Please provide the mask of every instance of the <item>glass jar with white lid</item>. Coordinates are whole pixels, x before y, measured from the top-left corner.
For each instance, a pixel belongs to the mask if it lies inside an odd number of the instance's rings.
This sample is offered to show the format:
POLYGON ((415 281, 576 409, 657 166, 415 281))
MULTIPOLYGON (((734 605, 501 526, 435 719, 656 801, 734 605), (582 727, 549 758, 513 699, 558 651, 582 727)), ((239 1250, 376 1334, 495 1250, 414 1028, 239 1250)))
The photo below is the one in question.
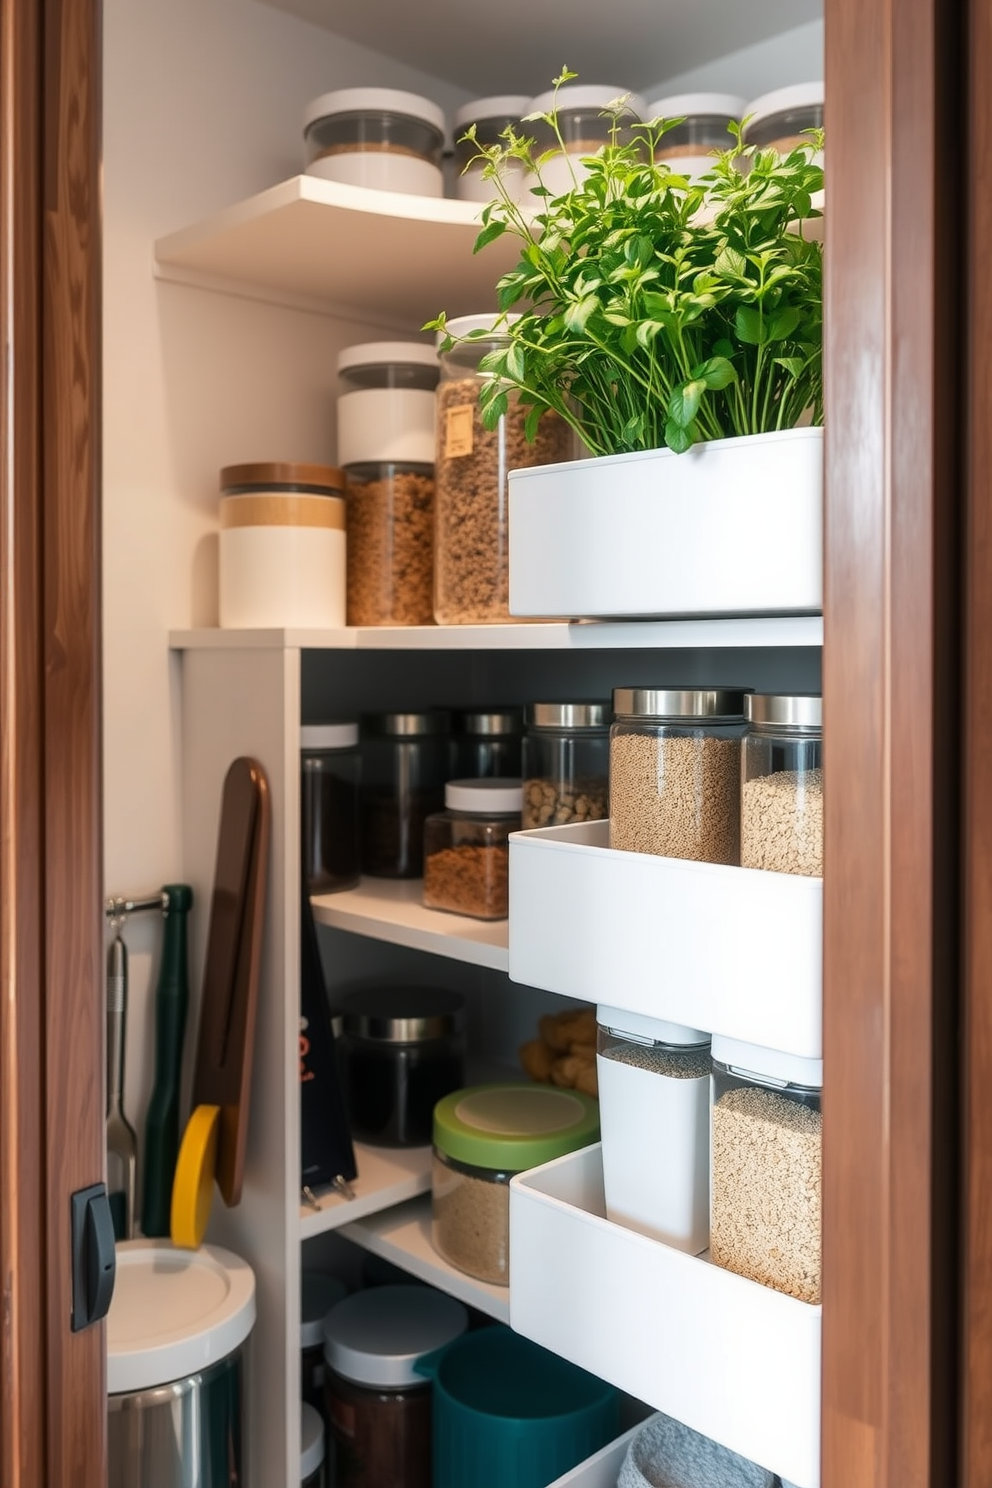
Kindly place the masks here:
POLYGON ((509 834, 520 829, 522 791, 520 779, 491 778, 449 781, 445 787, 445 811, 429 816, 424 827, 424 906, 487 920, 504 919, 508 916, 509 834))
POLYGON ((728 149, 734 142, 728 128, 731 122, 739 121, 744 115, 745 99, 733 95, 718 93, 694 93, 660 97, 645 104, 645 121, 652 122, 658 120, 678 120, 662 136, 654 151, 654 159, 665 163, 674 173, 694 178, 710 169, 716 151, 728 149))
POLYGON ((819 694, 754 694, 745 698, 745 715, 750 726, 743 742, 741 800, 741 866, 808 876, 823 875, 823 771, 822 700, 819 694))
MULTIPOLYGON (((524 95, 501 95, 473 100, 459 108, 454 117, 456 177, 456 194, 459 199, 487 202, 496 195, 492 181, 483 176, 479 147, 501 145, 503 132, 509 126, 524 134, 528 128, 520 123, 531 108, 531 99, 524 95), (474 125, 474 139, 465 140, 465 132, 474 125)), ((518 162, 510 161, 503 166, 502 177, 509 195, 518 201, 524 192, 524 174, 518 162)))
POLYGON ((445 117, 442 109, 431 100, 402 90, 360 87, 333 91, 314 99, 307 107, 304 120, 307 174, 363 187, 433 197, 443 196, 442 156, 445 134, 445 117))
MULTIPOLYGON (((783 156, 798 146, 810 144, 809 136, 803 132, 810 129, 822 129, 824 116, 824 82, 819 80, 778 89, 763 95, 748 104, 745 111, 744 144, 764 149, 773 149, 783 156)), ((823 165, 823 153, 817 152, 814 157, 815 163, 823 165)))
POLYGON ((567 193, 580 183, 587 172, 582 159, 598 153, 615 138, 618 144, 631 139, 631 127, 644 119, 644 102, 641 97, 622 88, 596 84, 565 84, 561 88, 543 93, 532 100, 531 113, 556 114, 561 143, 552 127, 540 121, 529 123, 526 130, 536 138, 537 153, 548 150, 558 151, 556 155, 540 164, 540 182, 528 177, 527 186, 542 184, 553 197, 567 193), (619 100, 623 100, 618 120, 612 111, 619 100))

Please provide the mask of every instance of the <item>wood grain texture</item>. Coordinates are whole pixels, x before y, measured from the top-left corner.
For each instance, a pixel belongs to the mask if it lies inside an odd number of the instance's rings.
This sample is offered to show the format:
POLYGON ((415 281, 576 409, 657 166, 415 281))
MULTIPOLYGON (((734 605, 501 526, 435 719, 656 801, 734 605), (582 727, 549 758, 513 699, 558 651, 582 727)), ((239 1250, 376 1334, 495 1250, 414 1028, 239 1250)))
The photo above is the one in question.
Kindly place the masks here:
MULTIPOLYGON (((957 678, 955 393, 959 334, 952 262, 955 204, 937 187, 937 151, 955 132, 956 9, 932 0, 833 0, 826 10, 830 208, 827 223, 827 468, 824 686, 827 772, 824 928, 824 1488, 942 1488, 955 1482, 955 1167, 954 1040, 956 1030, 957 778, 950 704, 957 678)), ((941 154, 942 181, 953 172, 941 154)))

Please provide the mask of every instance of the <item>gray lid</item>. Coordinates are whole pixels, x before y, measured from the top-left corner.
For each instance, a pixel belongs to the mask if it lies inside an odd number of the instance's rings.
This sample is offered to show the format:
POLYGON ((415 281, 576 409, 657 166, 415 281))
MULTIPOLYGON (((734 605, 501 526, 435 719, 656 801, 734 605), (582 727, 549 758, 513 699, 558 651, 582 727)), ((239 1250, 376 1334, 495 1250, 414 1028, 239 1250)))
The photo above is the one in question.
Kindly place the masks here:
POLYGON ((444 710, 431 710, 426 712, 390 712, 366 714, 362 718, 362 733, 367 736, 390 737, 413 737, 446 734, 450 727, 450 715, 444 710))
POLYGON ((608 701, 588 701, 534 703, 527 706, 526 719, 528 727, 556 729, 603 729, 609 726, 611 718, 611 708, 608 701))
POLYGON ((738 719, 742 717, 746 690, 720 687, 706 689, 686 688, 662 689, 621 687, 614 689, 613 704, 617 716, 638 716, 660 718, 738 719))
POLYGON ((445 786, 445 805, 448 810, 496 816, 521 815, 523 799, 522 780, 504 777, 488 777, 465 780, 448 781, 445 786))
POLYGON ((355 1383, 390 1388, 417 1385, 427 1386, 428 1380, 416 1372, 417 1361, 465 1332, 469 1323, 465 1307, 454 1299, 426 1286, 380 1286, 356 1293, 337 1306, 327 1318, 324 1333, 324 1360, 335 1372, 355 1383))
POLYGON ((454 715, 454 725, 456 733, 468 735, 498 736, 517 735, 522 732, 523 720, 522 710, 518 708, 501 708, 489 710, 457 710, 454 715))
POLYGON ((357 746, 359 738, 359 728, 356 722, 338 722, 315 725, 302 725, 300 731, 300 745, 302 751, 320 751, 352 748, 357 746))
POLYGON ((745 698, 745 717, 756 726, 774 726, 792 730, 822 730, 822 697, 818 694, 752 694, 745 698))
POLYGON ((314 1475, 323 1463, 325 1454, 324 1423, 318 1411, 306 1402, 301 1402, 300 1480, 303 1484, 314 1475))
POLYGON ((464 1023, 464 999, 458 994, 446 989, 427 987, 376 987, 357 991, 343 998, 341 1005, 345 1033, 367 1040, 388 1043, 416 1043, 447 1037, 462 1030, 464 1023))

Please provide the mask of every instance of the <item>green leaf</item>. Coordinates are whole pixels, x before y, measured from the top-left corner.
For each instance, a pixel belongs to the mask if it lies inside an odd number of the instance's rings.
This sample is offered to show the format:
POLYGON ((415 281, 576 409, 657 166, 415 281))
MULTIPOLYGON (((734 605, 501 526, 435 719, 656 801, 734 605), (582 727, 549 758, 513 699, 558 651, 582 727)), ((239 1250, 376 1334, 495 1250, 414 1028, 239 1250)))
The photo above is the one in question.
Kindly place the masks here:
POLYGON ((746 278, 747 261, 742 254, 728 247, 718 254, 714 266, 715 272, 720 275, 738 278, 746 278))
POLYGON ((692 375, 693 379, 700 379, 704 382, 706 387, 712 390, 719 390, 738 380, 738 374, 732 364, 726 357, 718 356, 710 358, 693 369, 692 375))
POLYGON ((524 348, 516 341, 512 341, 506 352, 506 376, 517 382, 523 382, 525 378, 525 355, 524 348))
POLYGON ((528 443, 533 443, 536 438, 540 419, 544 410, 540 404, 533 404, 528 408, 525 416, 524 427, 525 438, 528 443))
POLYGON ((674 452, 678 454, 684 453, 690 449, 695 442, 689 430, 669 419, 665 426, 665 444, 674 452))
POLYGON ((797 379, 802 375, 805 367, 805 363, 802 358, 796 357, 782 357, 774 359, 774 364, 783 368, 792 378, 797 379))
POLYGON ((599 299, 594 295, 587 295, 576 303, 569 306, 564 317, 565 327, 570 331, 577 333, 583 332, 591 316, 599 307, 599 299))
POLYGON ((484 227, 476 239, 473 249, 473 253, 477 253, 490 243, 503 235, 507 229, 507 224, 500 220, 492 220, 484 227))
POLYGON ((739 306, 735 316, 735 329, 738 339, 748 345, 761 345, 767 338, 764 329, 763 321, 760 311, 752 307, 739 306))
POLYGON ((799 311, 793 307, 788 307, 771 316, 766 326, 766 340, 771 341, 783 340, 790 336, 797 327, 800 319, 799 311))
POLYGON ((689 427, 697 415, 702 397, 707 388, 707 383, 699 378, 682 383, 673 390, 668 405, 669 421, 683 428, 689 427))

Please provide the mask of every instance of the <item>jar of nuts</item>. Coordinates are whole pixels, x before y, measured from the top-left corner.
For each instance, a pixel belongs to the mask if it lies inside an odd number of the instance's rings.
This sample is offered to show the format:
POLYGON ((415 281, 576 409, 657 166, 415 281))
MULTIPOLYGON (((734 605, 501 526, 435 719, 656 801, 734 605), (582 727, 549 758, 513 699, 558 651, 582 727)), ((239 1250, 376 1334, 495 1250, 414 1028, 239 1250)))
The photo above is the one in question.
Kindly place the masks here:
POLYGON ((508 506, 507 477, 509 469, 554 463, 571 458, 571 432, 562 420, 550 413, 541 418, 533 443, 525 438, 525 410, 511 392, 507 410, 492 430, 482 426, 478 396, 489 375, 478 367, 485 354, 507 345, 506 335, 495 329, 492 314, 468 316, 448 322, 447 333, 438 333, 439 348, 450 334, 455 343, 439 354, 441 379, 437 396, 437 417, 434 617, 439 624, 508 622, 508 506))
POLYGON ((527 707, 523 757, 523 794, 522 823, 524 830, 604 819, 608 814, 609 738, 610 704, 598 701, 534 703, 527 707))

